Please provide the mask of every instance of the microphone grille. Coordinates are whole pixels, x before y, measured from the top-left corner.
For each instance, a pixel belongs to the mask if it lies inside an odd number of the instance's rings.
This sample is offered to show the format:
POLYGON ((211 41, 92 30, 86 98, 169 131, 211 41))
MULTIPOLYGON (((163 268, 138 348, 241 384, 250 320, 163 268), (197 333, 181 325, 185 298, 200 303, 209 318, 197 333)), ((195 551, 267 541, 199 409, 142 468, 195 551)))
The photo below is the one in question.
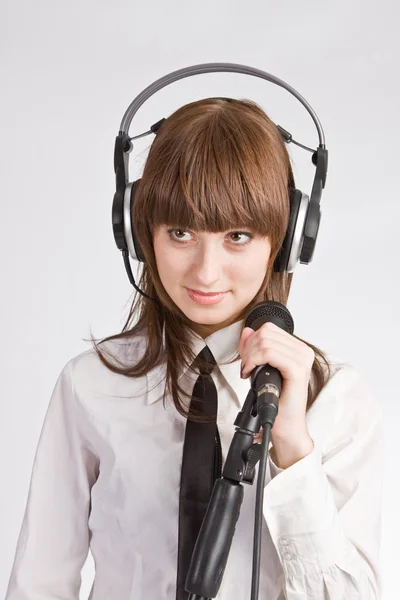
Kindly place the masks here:
POLYGON ((256 330, 266 322, 271 321, 289 333, 293 335, 294 327, 294 323, 291 315, 286 306, 279 302, 275 301, 262 301, 256 305, 251 311, 246 320, 245 327, 250 327, 256 330))

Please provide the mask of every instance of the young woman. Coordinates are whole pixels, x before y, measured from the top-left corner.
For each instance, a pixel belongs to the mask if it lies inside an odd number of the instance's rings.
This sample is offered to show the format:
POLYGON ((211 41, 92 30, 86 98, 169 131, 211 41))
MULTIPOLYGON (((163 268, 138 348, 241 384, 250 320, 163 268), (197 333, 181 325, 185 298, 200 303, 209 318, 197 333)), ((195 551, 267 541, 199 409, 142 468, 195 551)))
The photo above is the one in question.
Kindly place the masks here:
MULTIPOLYGON (((269 363, 281 371, 283 382, 278 414, 272 431, 263 509, 260 599, 376 600, 382 596, 379 557, 381 508, 382 432, 381 408, 367 384, 351 365, 343 364, 302 339, 267 322, 256 331, 244 327, 246 316, 259 301, 273 300, 286 304, 293 274, 273 272, 273 264, 285 236, 289 213, 289 190, 295 183, 286 146, 276 126, 255 102, 205 99, 181 107, 164 122, 152 145, 135 198, 133 213, 136 234, 145 258, 139 286, 149 296, 159 300, 161 307, 138 294, 121 333, 111 336, 70 360, 60 373, 48 409, 36 453, 28 499, 6 600, 78 600, 82 569, 90 547, 96 566, 91 600, 174 600, 176 596, 179 492, 183 443, 190 399, 200 366, 193 360, 207 344, 216 362, 211 376, 218 391, 218 424, 224 461, 235 430, 234 421, 248 393, 250 372, 258 365, 269 363)), ((255 487, 245 486, 244 500, 218 597, 222 600, 250 598, 255 487)))

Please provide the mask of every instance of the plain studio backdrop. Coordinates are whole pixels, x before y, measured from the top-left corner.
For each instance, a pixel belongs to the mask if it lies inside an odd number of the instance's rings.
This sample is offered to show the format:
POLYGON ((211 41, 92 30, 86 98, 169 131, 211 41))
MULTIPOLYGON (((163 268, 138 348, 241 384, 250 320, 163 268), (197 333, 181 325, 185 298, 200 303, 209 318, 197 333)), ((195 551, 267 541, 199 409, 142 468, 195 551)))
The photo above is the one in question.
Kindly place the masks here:
MULTIPOLYGON (((82 338, 110 335, 121 330, 134 293, 112 235, 111 210, 114 190, 113 149, 122 116, 133 98, 153 81, 177 69, 206 62, 232 62, 255 67, 283 79, 305 97, 321 120, 329 153, 328 178, 321 202, 322 219, 313 262, 297 266, 288 305, 297 335, 355 365, 372 384, 385 412, 385 456, 382 561, 386 600, 398 597, 399 537, 398 423, 400 415, 397 383, 399 351, 399 190, 398 186, 399 86, 399 7, 394 0, 299 1, 155 1, 55 0, 3 0, 0 11, 1 77, 1 253, 2 309, 0 451, 1 486, 0 507, 0 596, 5 594, 27 496, 34 454, 50 396, 61 369, 71 357, 91 347, 82 338)), ((242 74, 218 73, 189 77, 167 86, 146 102, 132 122, 129 135, 137 135, 187 102, 218 95, 253 99, 296 140, 308 146, 318 146, 317 130, 306 110, 290 93, 272 83, 242 74)), ((308 152, 290 145, 297 187, 309 194, 315 171, 308 152)), ((153 135, 137 141, 130 159, 131 178, 140 176, 153 135)), ((83 571, 82 599, 87 597, 95 570, 90 553, 83 571)))

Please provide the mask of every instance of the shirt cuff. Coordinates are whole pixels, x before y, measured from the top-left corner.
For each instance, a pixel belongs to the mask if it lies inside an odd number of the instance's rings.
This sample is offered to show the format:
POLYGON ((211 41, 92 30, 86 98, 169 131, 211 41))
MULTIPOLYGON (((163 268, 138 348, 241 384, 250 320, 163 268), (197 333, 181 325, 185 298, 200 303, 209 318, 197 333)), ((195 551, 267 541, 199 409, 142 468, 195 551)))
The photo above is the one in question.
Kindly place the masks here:
POLYGON ((322 466, 322 452, 318 443, 314 441, 314 448, 312 452, 286 469, 280 469, 271 460, 270 465, 274 478, 265 486, 264 493, 263 513, 286 576, 301 577, 306 574, 319 574, 336 562, 341 562, 346 554, 354 549, 345 536, 329 483, 322 466))

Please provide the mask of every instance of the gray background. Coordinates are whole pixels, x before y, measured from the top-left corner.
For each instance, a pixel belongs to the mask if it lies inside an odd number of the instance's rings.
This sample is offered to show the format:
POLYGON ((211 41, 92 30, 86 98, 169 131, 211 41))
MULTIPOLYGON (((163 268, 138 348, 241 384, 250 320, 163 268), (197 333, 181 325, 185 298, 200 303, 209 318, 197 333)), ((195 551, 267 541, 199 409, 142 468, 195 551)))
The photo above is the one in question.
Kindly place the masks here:
MULTIPOLYGON (((26 500, 34 453, 50 396, 60 370, 71 357, 89 347, 82 338, 88 337, 90 326, 97 337, 119 332, 134 294, 112 235, 111 209, 114 190, 113 147, 122 115, 133 98, 151 82, 176 69, 205 62, 235 62, 258 68, 284 79, 305 97, 318 114, 324 128, 329 155, 328 181, 323 195, 320 234, 312 264, 297 266, 289 304, 297 335, 354 364, 368 378, 385 410, 386 447, 382 555, 386 600, 397 597, 399 520, 399 484, 397 468, 399 401, 397 386, 399 324, 398 255, 399 223, 397 138, 399 133, 399 8, 395 1, 315 1, 257 2, 219 1, 131 2, 121 1, 3 1, 0 8, 1 80, 1 238, 2 311, 0 448, 2 483, 0 502, 0 591, 5 593, 26 500)), ((317 146, 317 133, 309 115, 293 96, 273 84, 244 75, 212 74, 186 78, 163 89, 142 106, 130 129, 133 136, 187 102, 209 96, 223 95, 257 100, 274 121, 290 131, 295 139, 308 146, 317 146)), ((290 146, 297 186, 309 193, 314 173, 309 152, 290 146)), ((140 175, 152 137, 137 142, 131 158, 131 178, 140 175)), ((87 597, 94 571, 90 554, 83 572, 82 598, 87 597)))

